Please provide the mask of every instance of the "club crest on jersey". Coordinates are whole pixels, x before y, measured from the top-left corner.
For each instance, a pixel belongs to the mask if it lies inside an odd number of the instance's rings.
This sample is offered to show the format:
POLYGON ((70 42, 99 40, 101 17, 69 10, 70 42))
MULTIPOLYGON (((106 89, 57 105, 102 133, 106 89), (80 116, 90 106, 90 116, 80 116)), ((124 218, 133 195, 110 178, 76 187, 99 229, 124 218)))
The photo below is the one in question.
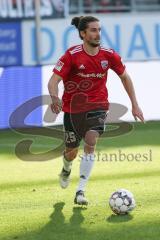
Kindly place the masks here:
POLYGON ((55 69, 59 71, 60 72, 64 64, 63 62, 59 60, 56 64, 55 67, 55 69))
POLYGON ((104 70, 107 69, 108 63, 108 61, 106 60, 102 60, 101 63, 101 65, 104 70))

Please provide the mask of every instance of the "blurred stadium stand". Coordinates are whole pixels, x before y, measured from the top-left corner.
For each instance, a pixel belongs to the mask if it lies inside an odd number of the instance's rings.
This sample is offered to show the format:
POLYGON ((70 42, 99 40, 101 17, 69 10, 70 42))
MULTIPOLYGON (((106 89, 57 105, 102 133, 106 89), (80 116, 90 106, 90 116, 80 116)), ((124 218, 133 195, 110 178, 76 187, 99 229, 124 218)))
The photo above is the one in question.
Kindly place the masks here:
POLYGON ((69 0, 69 13, 72 14, 92 13, 107 13, 112 12, 110 13, 117 12, 136 12, 143 11, 141 12, 150 11, 160 11, 160 0, 69 0))

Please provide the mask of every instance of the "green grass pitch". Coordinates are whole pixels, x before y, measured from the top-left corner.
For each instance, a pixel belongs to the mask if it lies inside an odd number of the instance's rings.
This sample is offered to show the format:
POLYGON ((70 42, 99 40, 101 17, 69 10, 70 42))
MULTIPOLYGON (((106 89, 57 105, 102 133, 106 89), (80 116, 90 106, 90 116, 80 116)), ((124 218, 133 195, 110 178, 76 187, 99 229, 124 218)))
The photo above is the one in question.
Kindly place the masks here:
MULTIPOLYGON (((58 180, 58 175, 62 166, 62 161, 60 156, 55 159, 42 162, 34 161, 29 162, 18 159, 15 154, 15 145, 24 138, 34 139, 34 143, 31 147, 32 153, 42 153, 51 149, 61 142, 53 138, 22 135, 12 131, 4 130, 0 132, 0 240, 9 240, 13 239, 24 240, 95 240, 99 239, 104 240, 155 240, 159 239, 160 233, 160 163, 160 122, 148 122, 145 124, 135 123, 133 130, 129 133, 116 137, 99 139, 97 146, 96 154, 101 153, 100 159, 95 161, 95 165, 86 190, 86 195, 90 202, 89 207, 78 207, 73 204, 74 195, 78 181, 80 156, 75 161, 73 166, 70 186, 64 190, 59 187, 58 180), (137 206, 131 214, 123 216, 115 216, 109 208, 108 201, 111 193, 119 188, 125 188, 129 190, 134 194, 137 206), (120 161, 112 158, 120 152, 128 156, 129 160, 120 161), (147 160, 143 161, 131 160, 132 156, 134 157, 138 154, 146 154, 147 160)), ((80 149, 80 154, 82 154, 82 145, 80 149)))

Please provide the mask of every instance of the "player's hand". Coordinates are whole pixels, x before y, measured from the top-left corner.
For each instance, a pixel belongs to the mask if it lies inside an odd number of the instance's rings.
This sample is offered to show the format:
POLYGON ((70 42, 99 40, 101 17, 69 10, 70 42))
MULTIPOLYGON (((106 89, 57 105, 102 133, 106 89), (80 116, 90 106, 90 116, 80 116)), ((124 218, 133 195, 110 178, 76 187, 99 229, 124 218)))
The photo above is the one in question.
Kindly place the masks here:
POLYGON ((57 114, 61 111, 62 107, 62 103, 60 99, 57 97, 56 96, 52 96, 52 104, 50 105, 52 112, 57 114))
POLYGON ((139 118, 144 124, 145 122, 142 110, 140 109, 138 105, 133 107, 132 108, 132 113, 134 117, 135 120, 137 121, 139 118))

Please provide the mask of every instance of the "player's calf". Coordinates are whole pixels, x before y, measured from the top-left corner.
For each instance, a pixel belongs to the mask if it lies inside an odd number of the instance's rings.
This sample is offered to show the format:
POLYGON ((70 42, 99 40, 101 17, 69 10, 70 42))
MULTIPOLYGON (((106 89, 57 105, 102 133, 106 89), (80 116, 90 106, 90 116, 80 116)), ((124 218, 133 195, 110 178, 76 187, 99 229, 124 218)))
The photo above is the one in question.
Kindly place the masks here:
POLYGON ((70 176, 71 170, 69 171, 67 171, 63 168, 59 176, 59 182, 61 187, 63 188, 67 188, 70 182, 70 176))

